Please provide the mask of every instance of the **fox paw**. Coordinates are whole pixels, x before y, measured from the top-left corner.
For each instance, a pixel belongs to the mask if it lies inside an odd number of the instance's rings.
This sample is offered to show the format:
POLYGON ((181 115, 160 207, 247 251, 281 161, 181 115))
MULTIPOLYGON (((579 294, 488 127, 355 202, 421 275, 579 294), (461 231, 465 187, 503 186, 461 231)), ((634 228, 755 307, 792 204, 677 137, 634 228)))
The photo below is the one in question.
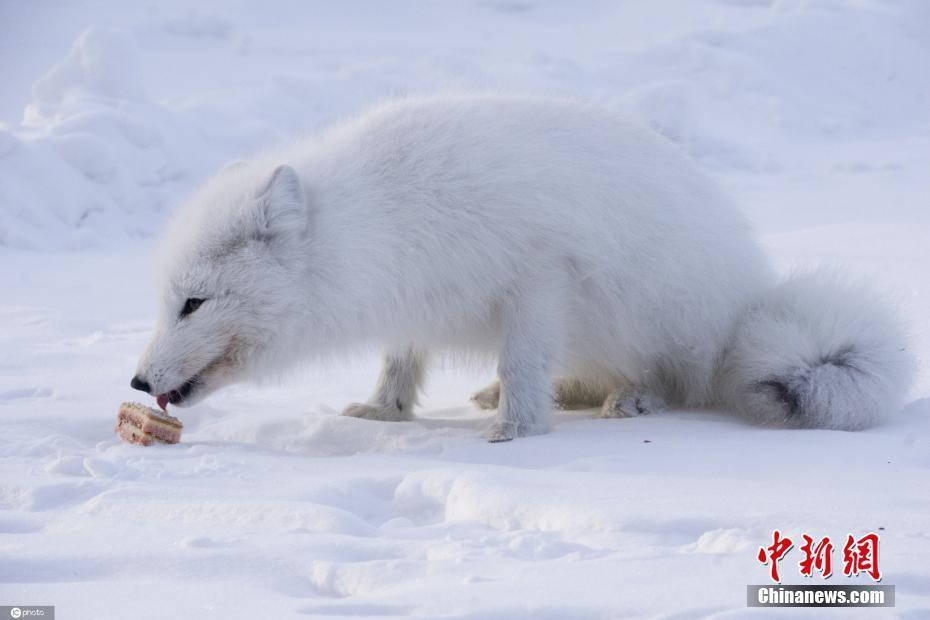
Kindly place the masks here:
POLYGON ((626 387, 614 391, 605 400, 601 409, 599 417, 606 418, 629 418, 664 410, 667 406, 662 398, 642 388, 634 387, 626 387))
POLYGON ((498 408, 500 397, 500 382, 496 381, 476 393, 471 397, 471 401, 475 403, 480 409, 489 410, 498 408))
POLYGON ((549 430, 547 426, 540 424, 519 423, 510 421, 494 420, 490 426, 484 431, 484 437, 491 443, 498 443, 507 442, 519 437, 525 437, 544 434, 549 430))
POLYGON ((396 407, 391 407, 380 405, 353 403, 346 407, 341 415, 376 421, 409 421, 413 417, 408 413, 396 407))

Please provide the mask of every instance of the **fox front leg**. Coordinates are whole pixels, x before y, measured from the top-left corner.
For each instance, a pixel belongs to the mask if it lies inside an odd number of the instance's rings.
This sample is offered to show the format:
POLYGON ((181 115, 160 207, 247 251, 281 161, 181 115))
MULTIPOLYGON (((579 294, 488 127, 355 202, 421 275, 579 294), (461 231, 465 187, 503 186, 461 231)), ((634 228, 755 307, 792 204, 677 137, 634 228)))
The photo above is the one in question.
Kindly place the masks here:
POLYGON ((559 311, 557 287, 541 285, 537 282, 514 295, 503 310, 503 343, 499 359, 498 374, 500 381, 499 408, 486 436, 490 442, 504 442, 519 437, 546 433, 549 429, 549 416, 552 405, 552 381, 550 373, 558 342, 559 311))
POLYGON ((417 402, 417 393, 424 377, 425 354, 411 346, 401 350, 388 352, 384 356, 382 368, 375 391, 369 400, 363 404, 355 403, 350 405, 343 411, 343 415, 371 420, 388 421, 407 421, 413 418, 413 409, 417 402))

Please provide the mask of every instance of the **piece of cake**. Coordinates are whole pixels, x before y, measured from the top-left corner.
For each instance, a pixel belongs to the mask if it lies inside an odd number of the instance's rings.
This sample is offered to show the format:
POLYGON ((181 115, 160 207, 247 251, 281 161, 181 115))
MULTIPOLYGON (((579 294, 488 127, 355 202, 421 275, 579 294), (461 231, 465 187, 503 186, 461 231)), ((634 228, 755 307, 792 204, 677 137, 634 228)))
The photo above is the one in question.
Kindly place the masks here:
POLYGON ((119 437, 126 442, 148 446, 154 443, 175 444, 180 440, 181 433, 183 426, 180 420, 162 411, 132 402, 125 402, 120 405, 117 424, 115 430, 119 437))

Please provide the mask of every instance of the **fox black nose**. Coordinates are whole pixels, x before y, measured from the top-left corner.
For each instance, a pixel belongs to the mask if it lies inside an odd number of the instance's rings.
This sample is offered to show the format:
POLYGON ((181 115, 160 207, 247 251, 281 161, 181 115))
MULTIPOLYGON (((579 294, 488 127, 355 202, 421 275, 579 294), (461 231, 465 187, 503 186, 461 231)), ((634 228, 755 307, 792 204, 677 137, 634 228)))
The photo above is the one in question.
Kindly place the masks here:
POLYGON ((142 379, 137 375, 132 378, 130 385, 133 389, 139 390, 145 392, 150 392, 151 388, 148 382, 142 379))

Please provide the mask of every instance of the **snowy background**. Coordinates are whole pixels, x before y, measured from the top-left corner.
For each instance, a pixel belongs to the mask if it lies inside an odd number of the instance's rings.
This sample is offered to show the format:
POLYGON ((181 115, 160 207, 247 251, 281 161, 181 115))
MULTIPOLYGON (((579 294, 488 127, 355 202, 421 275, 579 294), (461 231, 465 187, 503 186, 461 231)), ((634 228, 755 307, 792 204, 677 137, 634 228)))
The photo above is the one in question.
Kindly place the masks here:
MULTIPOLYGON (((553 434, 491 446, 477 435, 487 415, 466 405, 468 396, 492 377, 491 368, 438 368, 431 376, 419 421, 392 425, 336 416, 345 404, 367 398, 378 368, 372 352, 332 367, 309 367, 281 385, 232 388, 181 414, 186 426, 182 445, 147 449, 119 444, 111 432, 118 403, 139 397, 127 385, 156 315, 150 264, 154 238, 180 200, 219 165, 405 93, 482 89, 573 95, 631 111, 682 145, 745 206, 779 269, 839 263, 895 298, 910 325, 918 357, 930 354, 930 2, 827 0, 352 2, 14 1, 0 0, 0 499, 0 604, 54 604, 61 618, 438 617, 464 619, 799 616, 745 608, 745 584, 766 582, 767 570, 754 557, 776 527, 795 538, 881 531, 883 583, 897 585, 896 610, 859 610, 862 617, 930 618, 930 372, 924 367, 902 413, 889 425, 862 433, 759 429, 714 412, 676 411, 637 420, 592 420, 590 412, 560 413, 553 434)), ((796 549, 781 566, 786 582, 798 582, 796 549)))

